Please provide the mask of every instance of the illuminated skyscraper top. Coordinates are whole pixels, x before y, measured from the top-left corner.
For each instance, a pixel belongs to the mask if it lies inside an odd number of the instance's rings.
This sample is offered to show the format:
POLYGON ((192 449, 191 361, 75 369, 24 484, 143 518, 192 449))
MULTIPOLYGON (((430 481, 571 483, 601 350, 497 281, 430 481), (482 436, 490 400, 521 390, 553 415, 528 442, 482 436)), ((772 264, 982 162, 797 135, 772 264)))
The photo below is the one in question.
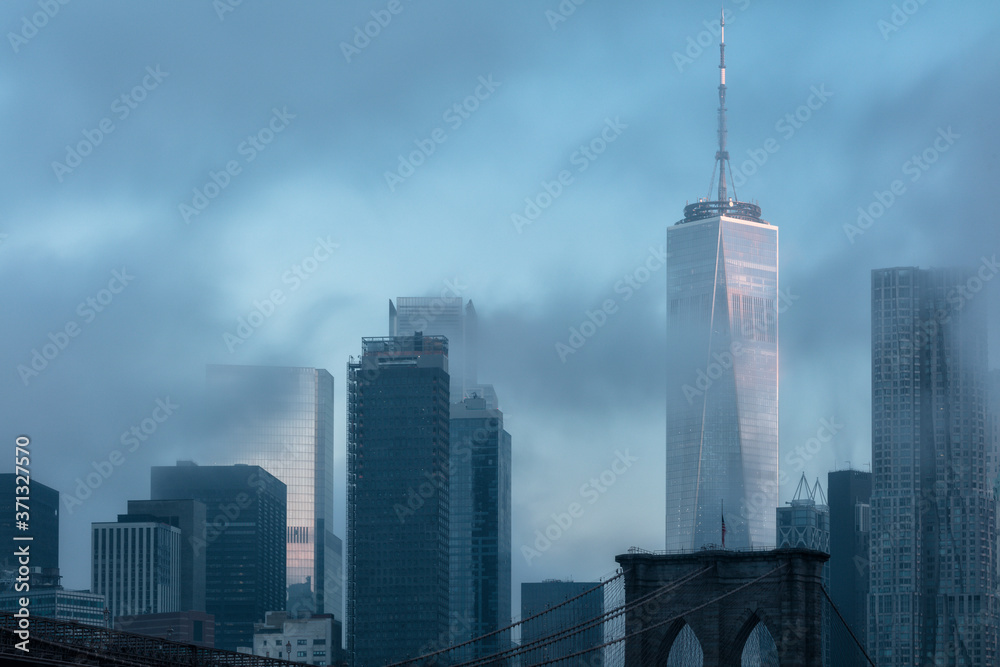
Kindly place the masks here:
POLYGON ((723 511, 728 548, 744 548, 773 545, 775 537, 775 510, 777 506, 778 414, 777 304, 778 290, 778 228, 761 219, 758 205, 735 200, 735 184, 730 197, 725 177, 728 166, 724 32, 720 47, 719 144, 714 168, 719 170, 718 200, 704 198, 685 207, 683 219, 667 230, 668 348, 668 383, 666 457, 666 543, 668 550, 690 550, 722 542, 723 511))

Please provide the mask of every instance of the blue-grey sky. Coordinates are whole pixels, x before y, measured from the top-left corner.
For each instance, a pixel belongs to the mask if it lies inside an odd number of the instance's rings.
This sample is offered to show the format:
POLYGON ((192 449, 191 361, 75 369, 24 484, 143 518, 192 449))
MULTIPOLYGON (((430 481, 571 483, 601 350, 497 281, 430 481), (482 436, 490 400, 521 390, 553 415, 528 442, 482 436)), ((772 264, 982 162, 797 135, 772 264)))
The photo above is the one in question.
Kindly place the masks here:
MULTIPOLYGON (((495 384, 513 441, 514 581, 592 579, 615 570, 614 555, 630 547, 663 548, 664 415, 665 379, 665 273, 656 260, 685 203, 707 195, 716 143, 718 3, 586 0, 318 2, 6 0, 0 8, 0 108, 1 114, 0 278, 7 321, 0 353, 3 443, 30 434, 34 478, 75 499, 79 483, 121 449, 124 460, 79 504, 67 500, 62 519, 62 566, 67 587, 89 588, 89 525, 125 511, 126 499, 149 497, 149 468, 183 458, 212 463, 199 405, 206 363, 275 364, 327 367, 336 379, 336 533, 344 534, 345 364, 365 336, 386 335, 389 297, 458 295, 475 301, 482 333, 481 380, 495 384), (564 534, 530 562, 520 551, 575 501, 584 509, 564 534), (611 312, 582 347, 561 357, 556 347, 609 299, 611 312), (620 452, 636 459, 611 486, 582 488, 612 466, 620 452), (123 432, 164 417, 132 452, 120 442, 123 432), (258 308, 272 312, 245 336, 237 326, 258 308)), ((993 196, 999 177, 997 128, 1000 8, 995 2, 863 1, 784 3, 736 0, 726 2, 730 145, 740 198, 756 201, 780 231, 780 282, 787 306, 781 314, 780 377, 781 501, 788 500, 803 469, 810 478, 870 460, 869 284, 871 268, 901 265, 989 267, 1000 247, 993 196), (823 420, 838 424, 833 440, 804 450, 823 420), (859 206, 873 214, 859 226, 859 206)), ((991 300, 992 364, 1000 343, 995 290, 990 282, 976 298, 991 300)))

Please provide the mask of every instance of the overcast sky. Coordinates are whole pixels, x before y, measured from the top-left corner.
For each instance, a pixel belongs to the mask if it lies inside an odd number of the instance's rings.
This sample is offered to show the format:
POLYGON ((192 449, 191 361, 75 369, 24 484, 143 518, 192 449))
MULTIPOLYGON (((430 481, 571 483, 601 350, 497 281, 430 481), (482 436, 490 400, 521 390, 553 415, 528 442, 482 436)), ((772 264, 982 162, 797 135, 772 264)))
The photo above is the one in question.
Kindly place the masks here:
MULTIPOLYGON (((686 203, 708 194, 716 141, 718 3, 621 0, 278 2, 4 0, 0 9, 6 44, 0 45, 0 172, 0 290, 7 319, 0 353, 3 442, 31 435, 33 478, 64 493, 61 563, 67 587, 89 588, 89 525, 125 511, 127 499, 149 498, 149 468, 187 458, 210 464, 199 399, 207 363, 313 366, 329 369, 336 381, 336 534, 344 536, 345 365, 364 336, 387 335, 388 298, 448 294, 474 300, 481 321, 480 380, 495 384, 513 443, 513 582, 595 578, 615 571, 614 555, 634 546, 663 549, 665 409, 665 274, 654 259, 686 203), (563 535, 529 563, 520 551, 575 501, 585 510, 563 535), (560 356, 557 347, 609 298, 612 311, 579 350, 560 356), (584 495, 580 487, 612 466, 620 452, 636 459, 614 484, 584 495), (119 466, 78 504, 77 487, 116 450, 125 451, 119 466), (154 416, 165 418, 132 452, 122 448, 120 435, 154 416), (647 280, 626 291, 625 276, 647 280), (239 332, 240 317, 261 325, 239 332)), ((979 267, 1000 251, 994 195, 999 177, 997 128, 1000 7, 994 2, 775 2, 727 1, 729 139, 740 199, 756 201, 780 232, 780 431, 781 501, 790 499, 801 471, 825 484, 827 470, 870 463, 870 269, 897 265, 979 267), (823 419, 839 425, 832 441, 794 456, 821 428, 823 419), (858 226, 859 206, 874 214, 858 226)), ((989 282, 978 298, 990 300, 992 365, 1000 342, 996 291, 989 282)))

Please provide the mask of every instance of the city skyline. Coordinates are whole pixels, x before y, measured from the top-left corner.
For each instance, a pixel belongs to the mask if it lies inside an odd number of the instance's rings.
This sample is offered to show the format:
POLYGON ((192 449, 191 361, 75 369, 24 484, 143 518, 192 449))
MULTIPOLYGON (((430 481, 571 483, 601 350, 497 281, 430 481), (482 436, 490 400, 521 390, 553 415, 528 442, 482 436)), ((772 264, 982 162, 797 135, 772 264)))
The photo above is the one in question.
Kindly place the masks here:
MULTIPOLYGON (((127 498, 147 498, 146 470, 184 458, 210 464, 218 453, 205 443, 199 388, 206 363, 295 365, 340 370, 361 336, 384 330, 385 300, 399 294, 472 298, 477 308, 484 351, 479 374, 497 386, 514 444, 514 583, 557 576, 591 580, 613 569, 613 553, 632 545, 660 548, 663 520, 633 516, 635 506, 662 507, 665 270, 658 264, 663 236, 683 202, 704 192, 706 147, 713 146, 717 6, 671 8, 633 1, 613 8, 587 3, 563 17, 556 4, 516 7, 409 6, 349 61, 340 47, 372 18, 368 8, 238 8, 219 17, 213 8, 127 8, 120 12, 67 5, 37 34, 8 52, 11 163, 0 262, 16 319, 3 350, 6 438, 27 432, 38 446, 33 461, 38 477, 63 494, 62 531, 65 553, 88 549, 88 526, 122 512, 127 498), (185 221, 179 209, 233 158, 241 169, 201 213, 185 221), (108 116, 115 127, 71 173, 55 174, 52 166, 108 116), (517 555, 576 501, 587 511, 532 561, 517 555), (439 126, 448 136, 391 191, 385 178, 439 126), (107 51, 103 43, 123 25, 142 25, 146 37, 107 51), (600 481, 620 452, 640 460, 610 486, 600 481), (238 147, 265 128, 275 137, 250 163, 238 147), (560 194, 525 226, 510 220, 553 194, 560 194), (188 30, 202 45, 196 53, 179 51, 175 36, 188 30), (34 372, 32 354, 48 344, 58 351, 34 372), (142 103, 111 105, 139 86, 142 103), (601 154, 577 152, 600 137, 607 144, 601 154), (476 112, 446 113, 471 95, 476 112), (422 45, 429 39, 453 46, 440 53, 422 45), (81 331, 61 338, 71 320, 81 331)), ((881 266, 966 266, 994 277, 995 223, 971 208, 996 177, 995 87, 982 85, 998 58, 990 39, 1000 20, 994 5, 947 8, 927 3, 895 27, 891 2, 787 9, 733 2, 729 143, 742 197, 756 200, 782 229, 782 371, 778 501, 790 499, 797 478, 869 461, 868 271, 881 266)), ((335 394, 335 471, 345 470, 345 382, 338 376, 335 394)), ((1 18, 15 35, 37 4, 9 3, 1 18)), ((334 534, 344 535, 344 481, 337 472, 334 534)), ((66 587, 87 587, 87 568, 64 562, 66 587)), ((1000 326, 990 325, 994 352, 1000 326)))

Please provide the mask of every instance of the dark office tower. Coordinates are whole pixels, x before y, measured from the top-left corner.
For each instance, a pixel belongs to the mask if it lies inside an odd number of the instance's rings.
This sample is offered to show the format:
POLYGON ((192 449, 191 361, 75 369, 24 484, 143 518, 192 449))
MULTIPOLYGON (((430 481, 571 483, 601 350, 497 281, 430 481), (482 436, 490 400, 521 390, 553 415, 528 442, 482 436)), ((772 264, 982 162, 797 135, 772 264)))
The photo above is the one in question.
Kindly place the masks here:
POLYGON ((348 477, 347 481, 348 563, 347 629, 348 649, 354 667, 375 667, 435 650, 440 637, 448 637, 449 593, 449 404, 448 341, 443 337, 420 335, 363 339, 361 357, 348 363, 348 477))
POLYGON ((206 506, 201 501, 192 499, 180 500, 128 500, 128 515, 132 517, 144 517, 148 520, 162 522, 180 529, 181 564, 180 569, 181 586, 179 611, 205 611, 206 558, 205 549, 198 542, 204 539, 206 526, 206 506))
MULTIPOLYGON (((451 442, 450 469, 451 627, 456 636, 453 643, 459 643, 492 633, 511 624, 511 441, 503 426, 503 415, 495 402, 475 395, 451 405, 450 438, 451 442)), ((457 653, 453 658, 471 659, 491 655, 509 646, 510 638, 506 633, 500 633, 469 647, 467 653, 457 653)))
POLYGON ((22 508, 16 508, 16 486, 23 486, 23 480, 18 481, 15 473, 0 474, 0 542, 5 546, 4 554, 0 560, 0 570, 16 571, 19 565, 9 545, 15 544, 14 536, 32 536, 31 547, 32 588, 38 585, 59 585, 59 492, 31 478, 28 495, 29 518, 27 531, 17 529, 16 514, 22 508))
POLYGON ((221 437, 228 453, 219 463, 259 465, 284 483, 288 490, 288 505, 286 547, 287 611, 292 615, 308 616, 314 613, 332 613, 340 619, 343 606, 342 544, 333 533, 333 481, 334 477, 333 430, 333 378, 325 369, 210 365, 207 369, 207 381, 211 404, 222 429, 221 437))
MULTIPOLYGON (((555 580, 547 580, 540 583, 521 583, 521 617, 523 621, 520 645, 525 646, 531 642, 592 621, 604 614, 604 593, 601 587, 583 596, 587 591, 599 586, 599 582, 567 582, 555 580), (527 620, 534 616, 581 595, 574 601, 542 615, 538 619, 527 620)), ((524 664, 535 664, 588 650, 603 643, 603 623, 597 623, 592 627, 543 647, 525 652, 524 664)), ((563 665, 598 667, 604 664, 601 649, 580 657, 557 663, 563 665)))
POLYGON ((478 340, 477 314, 471 300, 464 304, 461 297, 397 297, 395 306, 390 299, 389 308, 389 336, 410 336, 420 331, 424 336, 432 335, 445 336, 448 340, 448 349, 451 403, 459 402, 472 391, 477 390, 478 340))
MULTIPOLYGON (((871 511, 872 473, 853 470, 842 470, 828 473, 828 498, 830 521, 830 559, 828 564, 830 572, 830 596, 847 625, 862 644, 866 643, 870 563, 871 511)), ((832 623, 830 645, 836 647, 850 646, 854 641, 841 623, 832 623)), ((854 652, 847 652, 838 664, 848 667, 867 667, 868 661, 854 652)))
POLYGON ((259 466, 197 466, 191 463, 181 463, 173 467, 153 467, 151 473, 151 497, 156 501, 194 499, 204 503, 206 510, 206 529, 203 538, 194 538, 194 545, 204 551, 206 561, 205 610, 215 617, 216 648, 235 650, 240 646, 252 646, 254 623, 263 622, 266 612, 282 608, 285 603, 285 571, 286 485, 259 466))
POLYGON ((869 604, 869 651, 880 667, 900 665, 997 665, 997 621, 998 617, 995 496, 986 472, 987 355, 986 298, 969 289, 979 280, 973 272, 905 267, 872 271, 872 430, 873 465, 871 577, 869 604))
POLYGON ((690 550, 721 543, 721 515, 725 507, 726 547, 738 549, 774 545, 778 481, 778 228, 761 219, 760 206, 736 200, 735 185, 728 195, 726 174, 730 157, 726 147, 725 60, 721 62, 719 145, 715 164, 720 176, 717 200, 702 199, 684 208, 684 218, 667 230, 667 332, 668 378, 666 455, 666 549, 690 550))

